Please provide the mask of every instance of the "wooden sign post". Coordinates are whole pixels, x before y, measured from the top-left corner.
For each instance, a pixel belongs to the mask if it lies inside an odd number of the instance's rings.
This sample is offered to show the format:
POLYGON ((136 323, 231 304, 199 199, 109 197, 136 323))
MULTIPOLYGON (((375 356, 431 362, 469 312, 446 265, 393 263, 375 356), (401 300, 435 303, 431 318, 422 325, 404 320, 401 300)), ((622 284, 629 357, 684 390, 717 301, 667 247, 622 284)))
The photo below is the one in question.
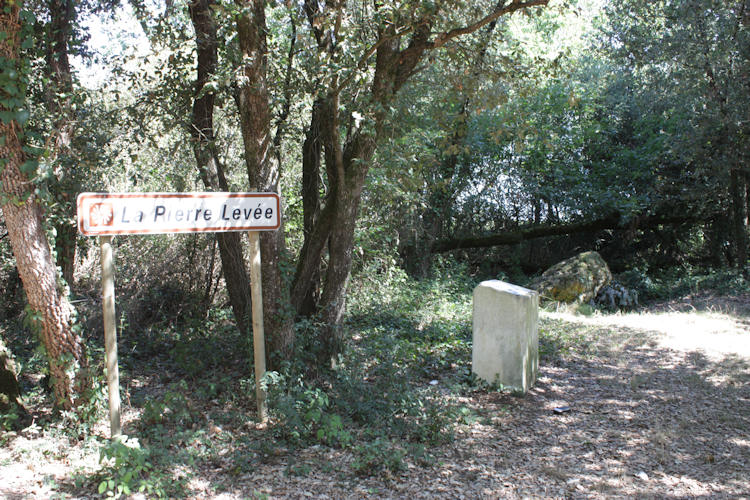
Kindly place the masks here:
POLYGON ((258 416, 261 421, 267 420, 266 392, 262 385, 262 380, 265 375, 266 370, 265 347, 265 339, 263 317, 262 290, 261 263, 261 253, 258 231, 248 231, 250 246, 250 256, 251 260, 250 269, 252 314, 252 321, 254 356, 254 365, 258 416))
POLYGON ((81 193, 76 200, 79 231, 84 235, 100 237, 102 273, 102 302, 104 321, 106 362, 109 398, 111 437, 121 435, 119 380, 117 346, 112 235, 243 231, 248 231, 250 241, 253 344, 258 418, 262 421, 267 418, 266 393, 262 386, 266 363, 263 317, 259 231, 278 230, 281 221, 279 196, 274 193, 243 193, 209 192, 205 193, 81 193))
POLYGON ((105 235, 99 237, 100 245, 100 257, 102 269, 102 301, 105 344, 105 359, 107 375, 109 408, 111 436, 115 437, 121 434, 119 379, 119 373, 117 351, 117 340, 115 306, 114 269, 114 264, 112 246, 112 236, 105 235))

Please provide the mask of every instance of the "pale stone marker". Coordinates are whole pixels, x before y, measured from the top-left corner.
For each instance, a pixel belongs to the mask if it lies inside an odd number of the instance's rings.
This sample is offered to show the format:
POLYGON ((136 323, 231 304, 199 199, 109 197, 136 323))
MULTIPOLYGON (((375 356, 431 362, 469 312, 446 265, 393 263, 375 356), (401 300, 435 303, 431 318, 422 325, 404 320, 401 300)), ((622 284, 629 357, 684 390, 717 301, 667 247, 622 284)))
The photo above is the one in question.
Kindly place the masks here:
POLYGON ((538 292, 497 280, 481 282, 475 289, 473 295, 473 340, 472 371, 479 377, 489 383, 497 383, 526 392, 531 388, 536 380, 538 368, 538 292))

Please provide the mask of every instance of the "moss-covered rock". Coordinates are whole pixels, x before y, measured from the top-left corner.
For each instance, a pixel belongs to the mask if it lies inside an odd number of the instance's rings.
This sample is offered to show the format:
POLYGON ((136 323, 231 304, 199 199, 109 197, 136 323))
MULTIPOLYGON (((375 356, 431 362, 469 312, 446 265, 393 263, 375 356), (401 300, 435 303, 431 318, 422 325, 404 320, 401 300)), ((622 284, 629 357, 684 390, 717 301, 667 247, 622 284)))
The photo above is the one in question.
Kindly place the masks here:
POLYGON ((530 284, 531 288, 537 290, 543 299, 565 302, 588 302, 596 296, 600 289, 609 283, 612 279, 612 274, 607 264, 598 252, 588 251, 554 265, 530 284))

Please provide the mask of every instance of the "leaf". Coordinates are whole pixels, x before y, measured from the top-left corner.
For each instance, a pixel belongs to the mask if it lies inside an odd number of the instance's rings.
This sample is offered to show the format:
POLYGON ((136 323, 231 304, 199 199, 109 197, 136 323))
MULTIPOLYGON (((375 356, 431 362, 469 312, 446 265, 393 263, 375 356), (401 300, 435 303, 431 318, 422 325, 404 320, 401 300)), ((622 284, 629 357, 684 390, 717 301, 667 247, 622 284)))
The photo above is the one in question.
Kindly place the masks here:
POLYGON ((98 492, 99 494, 103 494, 107 489, 107 481, 105 480, 100 483, 98 487, 98 492))
POLYGON ((30 159, 20 165, 19 170, 20 168, 21 172, 29 176, 33 176, 36 172, 39 165, 38 160, 30 159))
POLYGON ((22 109, 16 113, 16 118, 20 126, 24 126, 30 117, 30 112, 26 109, 22 109))
POLYGON ((11 111, 0 111, 0 120, 2 120, 3 124, 9 124, 15 119, 16 115, 16 113, 11 111))

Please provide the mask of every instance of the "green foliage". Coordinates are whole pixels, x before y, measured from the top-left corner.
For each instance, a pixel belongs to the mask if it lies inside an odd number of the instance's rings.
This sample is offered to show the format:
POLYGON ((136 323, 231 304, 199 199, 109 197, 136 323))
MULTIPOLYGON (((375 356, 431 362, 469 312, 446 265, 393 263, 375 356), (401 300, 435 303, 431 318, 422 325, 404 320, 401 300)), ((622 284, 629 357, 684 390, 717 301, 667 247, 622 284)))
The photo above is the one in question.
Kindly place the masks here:
MULTIPOLYGON (((72 436, 79 438, 90 436, 94 428, 103 416, 107 413, 108 401, 108 390, 106 381, 103 375, 103 366, 98 364, 94 367, 98 374, 92 374, 90 371, 91 382, 90 387, 86 388, 80 395, 80 400, 78 406, 73 410, 62 412, 62 416, 66 431, 72 436)), ((103 354, 101 351, 102 358, 98 358, 103 360, 103 354)))
POLYGON ((618 280, 624 285, 637 291, 639 296, 644 302, 674 299, 703 292, 709 292, 721 295, 733 293, 741 293, 747 289, 748 281, 741 271, 729 269, 716 269, 696 267, 687 265, 649 272, 638 268, 629 270, 617 276, 618 280))
POLYGON ((296 444, 315 442, 332 446, 348 446, 352 441, 352 434, 344 428, 342 416, 332 411, 329 395, 319 388, 312 388, 306 385, 300 376, 290 384, 287 378, 282 376, 275 372, 268 372, 266 379, 269 406, 281 421, 281 425, 276 429, 282 437, 296 444))
POLYGON ((404 459, 408 452, 402 447, 392 441, 382 437, 379 437, 372 441, 359 444, 354 447, 355 458, 351 465, 352 469, 357 475, 364 476, 373 476, 381 473, 385 471, 392 473, 397 473, 405 470, 406 466, 404 459))
MULTIPOLYGON (((462 274, 464 269, 454 264, 441 267, 442 277, 429 282, 414 282, 397 269, 383 272, 384 280, 371 279, 369 275, 360 275, 362 280, 354 283, 353 314, 346 327, 355 334, 355 341, 344 354, 335 370, 319 372, 312 378, 304 365, 288 364, 282 371, 268 374, 269 407, 277 424, 273 429, 277 436, 296 446, 312 443, 349 447, 361 458, 354 467, 355 473, 368 475, 382 465, 386 470, 397 471, 403 458, 403 450, 415 446, 435 445, 452 440, 454 426, 465 417, 454 405, 434 392, 433 383, 462 385, 469 376, 470 344, 470 293, 474 284, 462 274), (377 298, 375 303, 364 298, 377 298)), ((298 331, 301 339, 315 337, 315 322, 307 322, 304 329, 298 331)), ((297 346, 304 350, 310 350, 310 346, 297 346)), ((252 392, 252 384, 248 384, 248 393, 252 392)))
MULTIPOLYGON (((3 124, 8 124, 12 121, 16 121, 21 126, 25 125, 31 115, 26 107, 26 94, 29 84, 30 62, 28 58, 20 56, 15 58, 0 57, 0 119, 3 124)), ((21 25, 19 36, 20 48, 24 50, 28 49, 34 44, 33 33, 33 27, 35 20, 33 13, 23 8, 18 15, 21 25)), ((3 31, 2 35, 6 35, 3 31)))
POLYGON ((0 412, 0 431, 8 431, 8 432, 16 430, 19 422, 22 415, 19 407, 15 403, 10 400, 6 394, 0 394, 0 408, 5 409, 0 412))
POLYGON ((118 498, 138 493, 144 494, 151 498, 163 498, 167 496, 167 491, 168 478, 155 471, 154 467, 150 460, 150 452, 142 447, 137 439, 126 436, 121 436, 108 442, 101 448, 100 463, 104 466, 98 475, 98 483, 97 492, 108 497, 118 498))
POLYGON ((187 382, 183 380, 168 389, 166 393, 161 397, 146 402, 142 418, 143 425, 167 425, 180 427, 184 428, 190 426, 198 416, 191 410, 190 403, 185 394, 189 393, 187 382))

